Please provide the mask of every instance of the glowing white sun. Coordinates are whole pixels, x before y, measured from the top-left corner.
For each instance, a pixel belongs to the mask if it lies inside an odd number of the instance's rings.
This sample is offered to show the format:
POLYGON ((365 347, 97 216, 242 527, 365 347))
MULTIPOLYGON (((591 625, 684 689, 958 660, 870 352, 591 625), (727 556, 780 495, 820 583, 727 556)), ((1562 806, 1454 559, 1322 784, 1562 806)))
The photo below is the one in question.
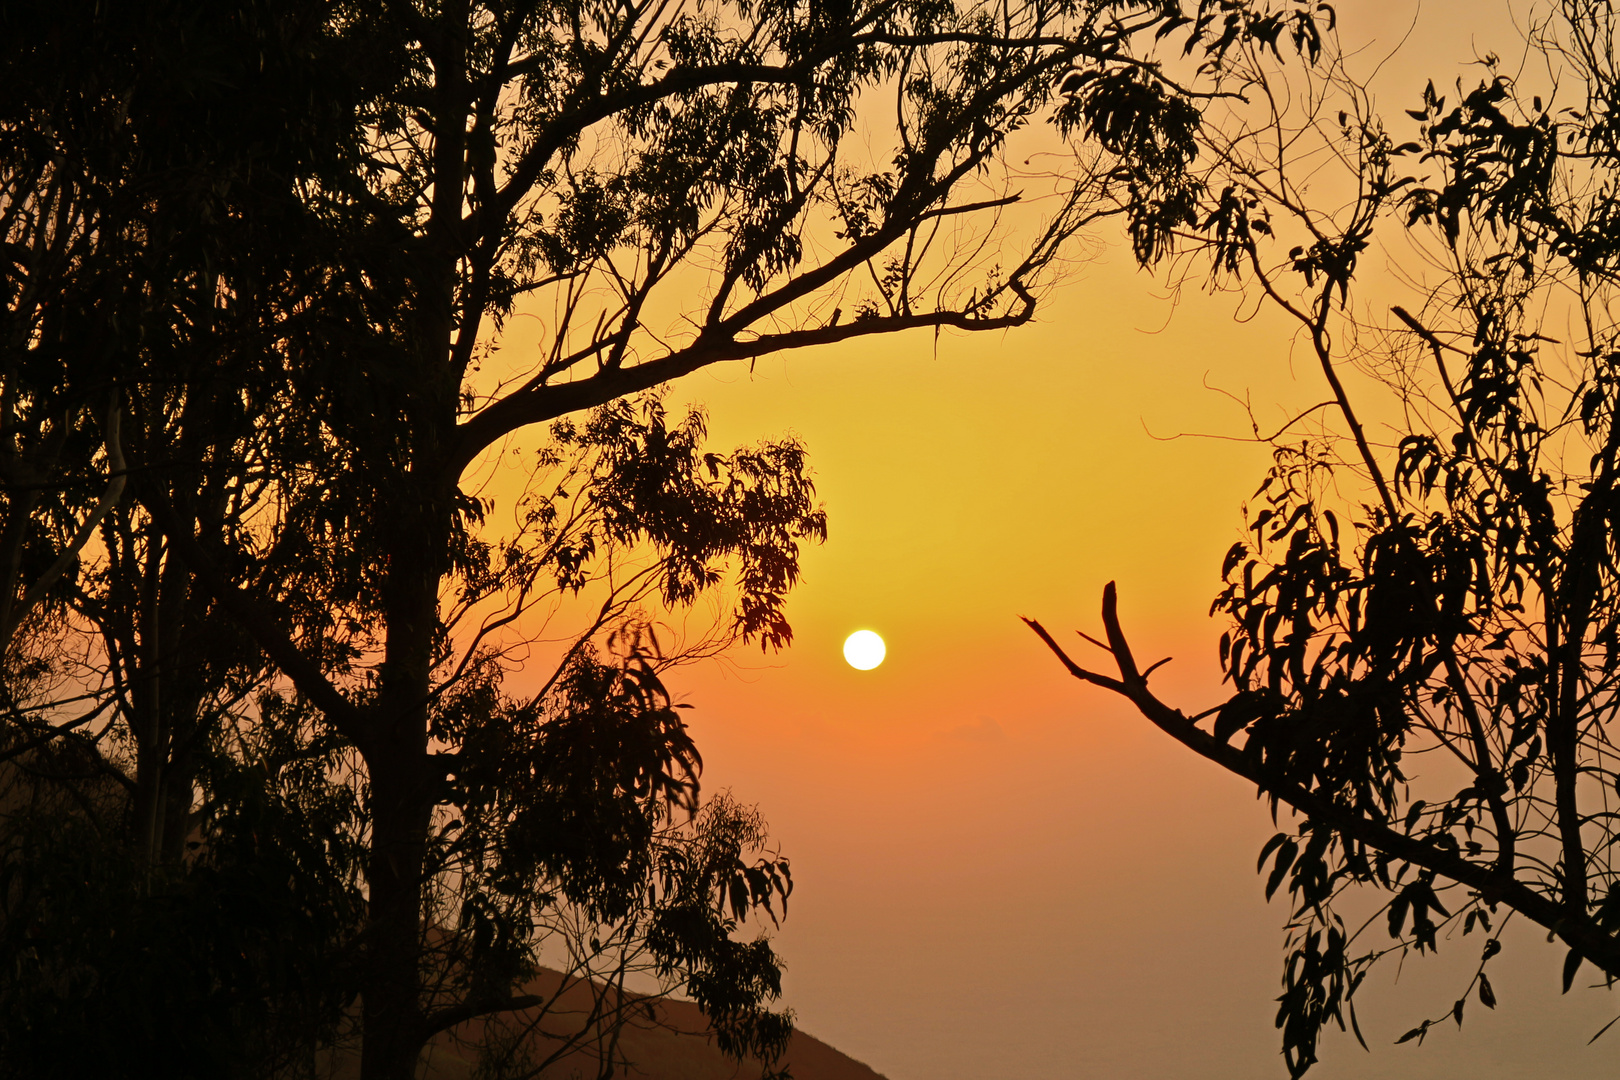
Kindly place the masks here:
POLYGON ((871 670, 883 663, 886 653, 886 647, 882 638, 875 632, 868 630, 860 630, 851 634, 844 643, 843 654, 847 662, 853 667, 859 670, 871 670))

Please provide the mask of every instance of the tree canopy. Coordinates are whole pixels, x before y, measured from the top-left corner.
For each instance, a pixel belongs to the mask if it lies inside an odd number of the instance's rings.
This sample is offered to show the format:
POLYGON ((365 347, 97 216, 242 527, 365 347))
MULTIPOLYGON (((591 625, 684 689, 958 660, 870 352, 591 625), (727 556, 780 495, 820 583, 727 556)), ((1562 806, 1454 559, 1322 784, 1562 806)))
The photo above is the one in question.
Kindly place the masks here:
POLYGON ((481 1017, 546 1009, 523 988, 549 941, 613 997, 637 963, 696 998, 730 1050, 774 1056, 788 1021, 772 1011, 781 965, 766 941, 738 938, 749 917, 779 917, 791 878, 746 810, 698 804, 699 755, 670 700, 655 613, 729 588, 735 612, 715 633, 783 647, 800 546, 826 534, 801 445, 785 439, 723 453, 707 447, 700 415, 671 416, 657 389, 707 365, 901 331, 998 331, 1030 320, 1068 244, 1090 225, 1118 217, 1147 259, 1198 211, 1201 110, 1247 47, 1318 51, 1327 8, 1293 4, 888 0, 859 3, 481 2, 67 3, 6 7, 0 169, 6 300, 0 379, 0 640, 5 650, 6 866, 20 875, 6 902, 0 945, 32 975, 16 985, 12 1070, 49 1070, 35 1051, 138 998, 131 1054, 177 1072, 308 1070, 316 1047, 358 1034, 365 1078, 409 1077, 426 1039, 481 1017), (1087 148, 1033 230, 1005 220, 1027 184, 1010 144, 1038 123, 1087 148), (541 610, 570 595, 590 601, 539 692, 517 694, 503 677, 541 610), (533 477, 504 530, 470 477, 521 434, 533 477), (30 935, 89 919, 113 903, 123 951, 41 951, 30 935), (196 1059, 175 1059, 164 1036, 203 1009, 216 1036, 196 1059), (258 1024, 270 1046, 234 1036, 257 1020, 227 989, 258 983, 285 1024, 258 1024), (197 946, 169 973, 133 963, 143 943, 173 933, 197 946), (261 900, 258 921, 208 921, 224 894, 261 900), (506 329, 522 313, 542 326, 538 348, 509 348, 506 329), (97 874, 66 874, 59 851, 79 851, 97 874))
MULTIPOLYGON (((1228 142, 1210 162, 1207 209, 1182 239, 1213 257, 1217 274, 1287 313, 1324 379, 1326 402, 1273 437, 1273 463, 1245 513, 1248 538, 1230 548, 1212 611, 1230 621, 1219 647, 1230 696, 1190 716, 1159 698, 1131 653, 1112 584, 1103 597, 1104 647, 1118 672, 1102 673, 1072 659, 1038 623, 1030 624, 1076 677, 1124 696, 1165 733, 1297 815, 1260 853, 1266 896, 1285 895, 1291 908, 1277 1022, 1291 1076, 1310 1069, 1325 1025, 1355 1026, 1354 997, 1378 960, 1441 947, 1478 949, 1453 1002, 1400 1037, 1420 1041, 1436 1022, 1462 1022, 1468 1004, 1497 1005, 1490 969, 1509 919, 1529 919, 1565 950, 1564 991, 1589 967, 1608 985, 1620 971, 1620 872, 1613 860, 1620 775, 1610 741, 1620 666, 1620 547, 1616 546, 1620 440, 1614 227, 1620 146, 1613 130, 1615 14, 1608 5, 1569 0, 1528 34, 1547 79, 1482 56, 1483 77, 1442 91, 1431 82, 1404 117, 1382 119, 1339 62, 1298 73, 1245 124, 1222 126, 1228 142), (1374 270, 1374 254, 1406 268, 1398 283, 1374 270), (1306 171, 1324 196, 1306 196, 1306 171)), ((1253 86, 1285 77, 1253 52, 1253 86)))

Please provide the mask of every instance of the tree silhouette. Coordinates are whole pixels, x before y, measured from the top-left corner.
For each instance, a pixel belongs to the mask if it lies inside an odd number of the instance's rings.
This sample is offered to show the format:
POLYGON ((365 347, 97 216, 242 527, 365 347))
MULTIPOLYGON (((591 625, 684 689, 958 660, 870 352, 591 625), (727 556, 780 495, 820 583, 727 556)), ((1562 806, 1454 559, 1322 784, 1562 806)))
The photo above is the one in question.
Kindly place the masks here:
POLYGON ((775 956, 731 940, 739 919, 785 897, 786 880, 773 857, 726 862, 648 914, 646 886, 704 834, 676 835, 673 815, 694 807, 698 759, 661 682, 668 661, 634 617, 640 604, 688 605, 729 579, 738 603, 722 634, 785 645, 784 596, 797 578, 799 545, 824 533, 800 446, 786 440, 721 454, 704 447, 700 418, 669 418, 653 390, 708 365, 908 330, 996 331, 1026 323, 1067 242, 1099 218, 1124 215, 1138 254, 1151 258, 1198 209, 1197 156, 1204 80, 1241 46, 1320 48, 1316 6, 877 2, 845 5, 520 2, 174 6, 128 43, 103 8, 28 5, 11 14, 13 54, 31 73, 4 131, 38 152, 12 158, 8 252, 69 243, 55 262, 19 255, 8 264, 6 568, 10 745, 17 758, 71 744, 128 797, 136 865, 186 872, 189 828, 238 822, 254 791, 296 823, 294 779, 315 777, 355 796, 349 812, 323 817, 338 888, 363 887, 366 925, 350 940, 367 1079, 410 1076, 425 1040, 446 1026, 535 1005, 520 989, 536 958, 538 910, 646 931, 629 943, 699 998, 733 1048, 773 1052, 786 1032, 771 1012, 775 956), (1023 177, 1008 140, 1045 121, 1088 146, 1088 167, 1056 184, 1044 224, 1002 244, 1023 177), (537 695, 511 695, 502 681, 516 634, 545 602, 593 588, 601 608, 569 632, 555 676, 537 695), (510 535, 497 535, 469 477, 524 430, 542 444, 510 535), (117 151, 105 161, 66 136, 85 126, 42 121, 57 100, 90 105, 88 126, 117 151), (512 365, 498 352, 509 320, 522 312, 544 321, 541 346, 512 365), (57 178, 128 216, 50 218, 57 178), (58 82, 50 58, 88 41, 118 65, 68 64, 58 82), (57 298, 115 287, 117 304, 84 300, 85 323, 64 319, 57 298), (1180 83, 1149 52, 1169 34, 1194 71, 1180 83), (57 347, 89 325, 111 357, 57 347), (357 883, 341 872, 356 843, 367 848, 357 883), (725 916, 697 919, 694 894, 725 916))
MULTIPOLYGON (((1229 550, 1213 610, 1231 619, 1219 649, 1231 696, 1190 717, 1154 694, 1126 639, 1112 583, 1103 596, 1104 643, 1117 674, 1076 663, 1038 623, 1030 624, 1074 676, 1123 696, 1174 739, 1298 813, 1298 829, 1277 834, 1261 852, 1267 897, 1284 890, 1292 906, 1278 1022, 1291 1075, 1308 1071, 1325 1024, 1355 1025, 1353 999, 1369 968, 1384 956, 1435 951, 1446 932, 1481 935, 1479 962, 1444 1015, 1416 1025, 1398 1041, 1420 1040, 1435 1022, 1462 1021, 1467 1001, 1497 1004, 1488 969, 1509 918, 1526 918, 1565 946, 1564 991, 1588 964, 1608 982, 1620 972, 1620 869, 1613 864, 1618 773, 1609 735, 1620 668, 1620 548, 1615 544, 1620 437, 1614 227, 1620 158, 1608 104, 1620 87, 1613 57, 1615 15, 1607 6, 1569 1, 1529 38, 1557 84, 1542 89, 1504 74, 1489 56, 1483 81, 1445 94, 1427 86, 1405 142, 1371 113, 1368 96, 1334 63, 1291 85, 1304 111, 1277 109, 1246 126, 1230 125, 1201 229, 1185 237, 1295 320, 1325 380, 1332 420, 1305 434, 1298 418, 1274 442, 1274 462, 1247 513, 1248 538, 1229 550), (1371 316, 1356 310, 1369 254, 1395 252, 1391 232, 1426 259, 1407 278, 1413 297, 1371 316), (1347 166, 1345 204, 1331 208, 1305 201, 1297 175, 1320 148, 1347 166), (1346 922, 1342 899, 1358 887, 1384 894, 1374 919, 1346 922)), ((1255 53, 1255 84, 1278 77, 1255 53)))
POLYGON ((230 533, 261 508, 262 433, 251 390, 268 341, 262 298, 297 291, 304 251, 288 230, 305 212, 286 184, 343 151, 345 66, 329 63, 336 42, 312 33, 325 6, 105 4, 9 5, 4 13, 0 115, 0 217, 6 262, 0 384, 3 686, 0 690, 0 838, 6 887, 0 901, 0 948, 6 967, 0 1061, 11 1076, 154 1071, 212 1076, 289 1068, 336 1032, 355 983, 347 951, 363 914, 354 840, 358 792, 324 769, 330 755, 289 731, 239 731, 237 722, 273 674, 261 651, 201 593, 131 496, 132 460, 163 463, 143 481, 189 498, 199 530, 230 533))
MULTIPOLYGON (((436 1016, 421 987, 422 893, 431 868, 434 813, 461 769, 461 746, 437 746, 434 713, 445 675, 473 668, 451 659, 442 603, 448 583, 485 574, 468 530, 479 508, 459 490, 466 468, 512 432, 658 385, 709 364, 910 329, 998 330, 1029 319, 1041 273, 1083 224, 1122 206, 1099 195, 1119 186, 1145 250, 1178 214, 1197 114, 1186 93, 1130 51, 1135 41, 1181 18, 1159 10, 873 4, 841 14, 767 5, 689 11, 653 4, 397 6, 363 12, 375 39, 396 42, 393 75, 366 99, 366 146, 354 172, 308 194, 341 251, 318 303, 288 314, 286 409, 313 420, 309 458, 282 444, 288 523, 264 565, 307 549, 343 575, 334 624, 363 627, 363 648, 339 666, 299 643, 274 599, 233 586, 178 507, 143 485, 136 492, 184 561, 364 763, 369 786, 369 921, 363 984, 366 1077, 405 1076, 436 1016), (1002 165, 1007 136, 1045 112, 1100 142, 1108 166, 1072 185, 1023 252, 982 267, 947 241, 978 218, 987 228, 1016 196, 979 178, 1002 165), (491 390, 480 380, 483 348, 520 301, 551 313, 541 354, 511 382, 491 390), (891 159, 871 161, 850 137, 857 101, 882 95, 892 102, 891 159), (669 333, 648 318, 672 297, 683 318, 669 333)), ((711 558, 733 551, 743 560, 741 634, 786 640, 770 616, 793 577, 792 543, 810 524, 771 525, 774 545, 667 529, 656 506, 632 502, 629 535, 660 547, 666 596, 680 600, 711 558)), ((1188 31, 1215 56, 1233 40, 1283 27, 1233 9, 1188 31)), ((776 473, 748 474, 734 462, 722 486, 744 501, 794 489, 776 473)), ((487 1009, 517 1004, 491 995, 487 1009)))

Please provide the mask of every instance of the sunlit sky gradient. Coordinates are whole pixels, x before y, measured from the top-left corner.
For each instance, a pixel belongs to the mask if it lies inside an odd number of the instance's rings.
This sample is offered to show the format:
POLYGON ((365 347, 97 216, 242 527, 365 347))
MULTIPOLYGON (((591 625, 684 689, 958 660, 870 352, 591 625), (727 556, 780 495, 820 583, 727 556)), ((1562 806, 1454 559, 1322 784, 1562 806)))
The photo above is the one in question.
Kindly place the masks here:
MULTIPOLYGON (((797 887, 779 943, 790 964, 786 995, 803 1028, 897 1080, 996 1080, 1053 1076, 1227 1080, 1285 1077, 1273 1025, 1286 906, 1265 903, 1253 860, 1274 827, 1251 791, 1179 747, 1103 693, 1070 680, 1016 617, 1095 632, 1102 584, 1118 580, 1123 614, 1140 658, 1176 657, 1156 680, 1189 713, 1216 700, 1218 625, 1206 616, 1223 552, 1240 534, 1239 506, 1261 478, 1269 454, 1255 445, 1174 433, 1245 434, 1245 416, 1211 386, 1252 396, 1262 419, 1322 398, 1314 370, 1292 356, 1290 327, 1266 314, 1239 325, 1232 298, 1189 293, 1172 306, 1163 283, 1134 272, 1119 245, 1076 270, 1042 307, 1037 324, 997 336, 919 335, 705 371, 675 384, 669 402, 704 404, 719 448, 791 432, 808 444, 832 539, 805 557, 805 580, 789 606, 798 641, 780 656, 749 651, 672 674, 706 760, 705 785, 759 805, 792 863, 797 887), (844 637, 863 626, 885 637, 889 657, 876 671, 853 671, 840 656, 844 637)), ((1473 973, 1474 942, 1408 962, 1398 988, 1393 963, 1370 978, 1360 1006, 1370 1055, 1344 1035, 1327 1040, 1317 1078, 1612 1077, 1618 1031, 1589 1049, 1585 1041, 1620 1009, 1620 997, 1595 989, 1558 997, 1559 952, 1531 933, 1512 935, 1493 975, 1502 1004, 1494 1014, 1475 1006, 1464 1029, 1436 1028, 1423 1046, 1390 1044, 1420 1019, 1442 1015, 1473 973)), ((1340 10, 1347 42, 1372 42, 1356 69, 1369 72, 1418 19, 1406 48, 1377 78, 1384 113, 1413 105, 1426 77, 1448 85, 1476 48, 1518 52, 1505 6, 1345 2, 1340 10)))

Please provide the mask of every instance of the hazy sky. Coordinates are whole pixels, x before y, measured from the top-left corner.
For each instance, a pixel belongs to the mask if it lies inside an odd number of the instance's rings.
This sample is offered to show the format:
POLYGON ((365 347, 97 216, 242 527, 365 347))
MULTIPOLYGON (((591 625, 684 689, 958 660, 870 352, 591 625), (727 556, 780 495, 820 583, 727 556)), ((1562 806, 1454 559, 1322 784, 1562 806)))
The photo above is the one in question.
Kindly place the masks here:
MULTIPOLYGON (((797 890, 779 943, 790 964, 786 995, 803 1028, 897 1080, 991 1080, 1062 1076, 1220 1080, 1285 1077, 1273 1022, 1286 907, 1265 904, 1253 860, 1274 827, 1251 791, 1179 747, 1104 694, 1070 680, 1016 617, 1030 614, 1055 631, 1096 630, 1100 588, 1114 578, 1139 657, 1175 656, 1161 678, 1168 700, 1196 712, 1217 699, 1216 624, 1206 616, 1224 550, 1241 534, 1239 505, 1259 481, 1269 455, 1251 444, 1198 438, 1154 439, 1182 432, 1242 434, 1244 416, 1207 384, 1253 397, 1263 417, 1322 397, 1310 366, 1293 367, 1289 327, 1270 317, 1235 323, 1233 298, 1188 295, 1173 309, 1163 284, 1133 273, 1118 247, 1076 272, 1042 309, 1038 324, 1000 336, 915 336, 702 373, 676 384, 670 401, 703 403, 719 446, 792 432, 808 444, 833 535, 805 558, 805 580, 789 606, 798 643, 779 657, 750 652, 675 674, 707 764, 705 784, 759 805, 793 864, 797 890), (838 654, 844 635, 864 626, 887 638, 889 660, 874 672, 853 672, 838 654)), ((1559 950, 1532 933, 1507 936, 1508 952, 1492 970, 1501 1004, 1494 1014, 1474 1005, 1464 1029, 1436 1028, 1423 1046, 1390 1044, 1422 1018, 1444 1015, 1473 972, 1474 943, 1408 962, 1397 987, 1393 963, 1370 979, 1360 1005, 1370 1055, 1344 1035, 1328 1039, 1318 1078, 1612 1077, 1618 1030, 1590 1049, 1585 1041, 1620 1009, 1620 997, 1595 989, 1558 996, 1559 950)), ((1514 49, 1506 7, 1427 4, 1405 51, 1379 75, 1384 112, 1413 104, 1425 76, 1443 87, 1478 48, 1514 49)), ((1354 4, 1340 5, 1349 40, 1371 42, 1362 71, 1401 39, 1417 10, 1411 3, 1354 4)))

